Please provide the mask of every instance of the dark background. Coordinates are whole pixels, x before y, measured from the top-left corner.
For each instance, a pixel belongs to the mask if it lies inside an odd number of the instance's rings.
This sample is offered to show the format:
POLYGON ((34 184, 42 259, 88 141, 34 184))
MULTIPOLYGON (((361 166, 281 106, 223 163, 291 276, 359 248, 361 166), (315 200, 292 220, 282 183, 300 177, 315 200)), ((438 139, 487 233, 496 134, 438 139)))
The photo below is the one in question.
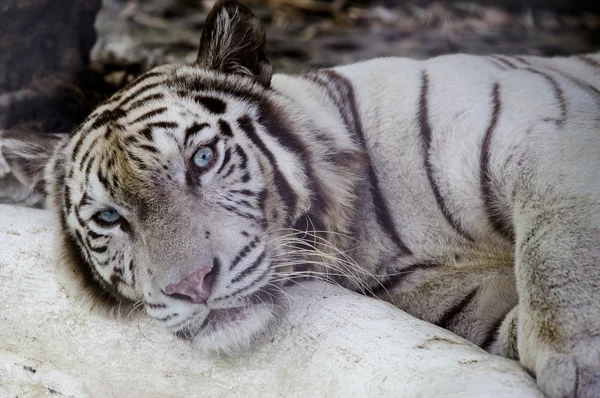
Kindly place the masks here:
MULTIPOLYGON (((194 60, 204 20, 214 1, 202 0, 0 0, 0 130, 33 131, 37 133, 68 132, 77 124, 101 101, 139 74, 159 64, 194 60)), ((449 53, 493 54, 570 55, 600 50, 600 0, 480 0, 476 1, 382 0, 245 0, 267 27, 267 54, 276 72, 295 72, 313 67, 330 66, 381 56, 396 55, 421 59, 449 53)), ((31 196, 7 171, 0 157, 0 201, 30 205, 39 204, 39 196, 31 196)))

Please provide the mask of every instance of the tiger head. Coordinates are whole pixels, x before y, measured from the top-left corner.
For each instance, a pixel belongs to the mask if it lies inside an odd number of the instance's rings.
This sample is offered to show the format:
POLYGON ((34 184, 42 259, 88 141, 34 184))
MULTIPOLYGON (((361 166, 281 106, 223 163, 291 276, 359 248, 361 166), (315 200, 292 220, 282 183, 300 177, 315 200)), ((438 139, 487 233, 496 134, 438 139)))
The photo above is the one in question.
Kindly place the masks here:
POLYGON ((116 304, 124 301, 143 304, 148 314, 158 320, 175 334, 207 349, 227 351, 251 342, 278 316, 280 298, 291 264, 295 262, 294 233, 289 230, 318 210, 322 228, 342 228, 344 223, 331 215, 346 211, 337 201, 350 204, 353 193, 338 182, 341 177, 351 181, 352 175, 340 176, 338 168, 346 161, 344 169, 351 174, 353 164, 358 164, 354 143, 344 138, 330 138, 337 151, 320 156, 311 136, 318 129, 306 115, 287 111, 298 106, 272 88, 272 69, 265 56, 265 29, 248 8, 232 0, 217 4, 207 18, 196 63, 181 65, 162 65, 142 75, 98 107, 81 125, 68 135, 8 134, 4 139, 3 153, 15 175, 24 183, 44 190, 58 219, 63 263, 72 266, 92 295, 116 304), (319 159, 329 159, 319 166, 319 159))

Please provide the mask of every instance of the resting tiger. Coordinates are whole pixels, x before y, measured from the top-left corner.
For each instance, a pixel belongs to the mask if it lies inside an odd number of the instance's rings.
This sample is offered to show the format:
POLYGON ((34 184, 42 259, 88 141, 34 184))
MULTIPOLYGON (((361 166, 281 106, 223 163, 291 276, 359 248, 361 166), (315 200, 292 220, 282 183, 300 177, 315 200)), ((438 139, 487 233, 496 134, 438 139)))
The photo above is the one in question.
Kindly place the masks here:
POLYGON ((230 351, 254 341, 277 317, 287 285, 300 277, 324 278, 389 301, 415 316, 453 331, 492 353, 518 359, 537 376, 538 386, 551 397, 600 395, 600 54, 556 58, 452 55, 421 61, 398 58, 384 58, 296 75, 274 74, 265 56, 265 32, 259 21, 246 7, 232 0, 218 3, 208 17, 195 64, 161 66, 147 72, 102 104, 70 136, 5 133, 3 154, 21 182, 44 189, 58 219, 63 258, 94 296, 113 303, 127 301, 143 303, 147 312, 179 336, 207 349, 230 351))

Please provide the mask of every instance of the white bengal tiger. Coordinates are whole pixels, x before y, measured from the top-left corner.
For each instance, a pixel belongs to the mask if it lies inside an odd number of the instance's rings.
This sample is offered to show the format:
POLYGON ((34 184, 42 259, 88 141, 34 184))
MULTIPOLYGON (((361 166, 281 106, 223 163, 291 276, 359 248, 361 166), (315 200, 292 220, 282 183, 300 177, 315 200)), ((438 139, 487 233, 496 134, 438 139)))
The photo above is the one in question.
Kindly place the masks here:
POLYGON ((59 220, 63 256, 94 295, 115 302, 143 302, 147 312, 179 336, 205 348, 228 351, 251 342, 276 318, 287 284, 300 277, 326 278, 392 302, 409 313, 462 335, 490 352, 514 358, 536 374, 539 387, 551 397, 600 397, 600 54, 559 58, 451 55, 423 61, 387 58, 297 75, 274 75, 265 55, 265 33, 258 19, 246 8, 233 0, 217 4, 207 19, 197 61, 187 65, 164 65, 144 74, 100 106, 68 137, 6 133, 3 152, 16 175, 27 185, 43 187, 59 220))

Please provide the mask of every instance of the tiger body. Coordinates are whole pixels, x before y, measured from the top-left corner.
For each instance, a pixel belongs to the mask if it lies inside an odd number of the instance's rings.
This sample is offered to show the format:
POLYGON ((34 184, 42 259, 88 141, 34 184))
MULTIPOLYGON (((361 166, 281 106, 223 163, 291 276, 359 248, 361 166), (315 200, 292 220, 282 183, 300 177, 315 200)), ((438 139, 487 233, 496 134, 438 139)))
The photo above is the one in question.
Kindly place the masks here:
POLYGON ((3 153, 16 175, 30 185, 43 185, 58 219, 63 258, 93 294, 119 301, 142 302, 147 313, 178 335, 206 348, 228 351, 251 342, 276 319, 287 284, 301 277, 325 278, 391 302, 411 314, 448 329, 497 354, 520 360, 537 375, 538 384, 548 395, 592 397, 600 393, 600 171, 600 54, 559 58, 450 55, 424 61, 384 58, 296 75, 274 74, 264 56, 264 31, 254 16, 237 2, 219 3, 208 18, 196 65, 164 65, 146 73, 101 105, 69 137, 35 137, 6 134, 3 153))

